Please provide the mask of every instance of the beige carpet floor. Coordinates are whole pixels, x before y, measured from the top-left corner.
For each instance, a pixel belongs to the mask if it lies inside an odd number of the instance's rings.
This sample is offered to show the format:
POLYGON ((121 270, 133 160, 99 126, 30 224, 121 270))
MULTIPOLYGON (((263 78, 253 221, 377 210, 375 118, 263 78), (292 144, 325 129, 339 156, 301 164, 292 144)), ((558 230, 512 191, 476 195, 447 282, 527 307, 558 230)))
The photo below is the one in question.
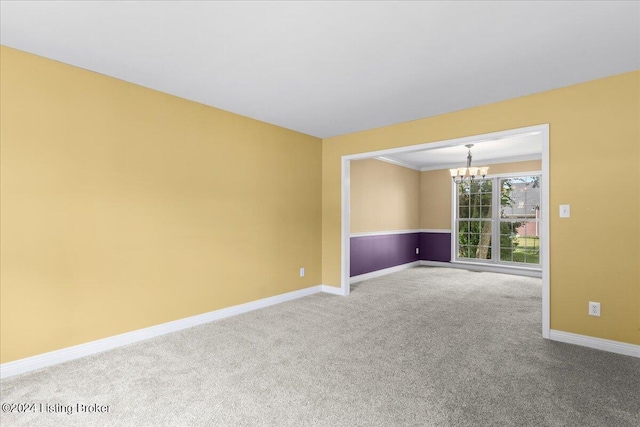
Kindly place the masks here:
POLYGON ((541 283, 539 279, 452 269, 419 267, 354 285, 350 297, 318 294, 1 381, 0 394, 2 403, 36 403, 36 412, 0 414, 1 426, 619 426, 640 426, 640 359, 541 339, 541 283), (97 405, 108 412, 77 412, 97 405))

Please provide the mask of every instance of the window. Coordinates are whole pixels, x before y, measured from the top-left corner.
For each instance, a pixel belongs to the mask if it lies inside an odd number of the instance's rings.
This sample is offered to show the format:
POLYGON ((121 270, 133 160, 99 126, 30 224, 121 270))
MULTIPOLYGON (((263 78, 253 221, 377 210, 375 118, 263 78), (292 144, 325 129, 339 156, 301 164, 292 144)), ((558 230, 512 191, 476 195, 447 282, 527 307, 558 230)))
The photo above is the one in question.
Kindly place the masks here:
POLYGON ((466 182, 454 185, 454 198, 456 202, 455 217, 455 260, 518 266, 540 267, 540 183, 541 177, 538 173, 526 175, 488 178, 483 181, 466 182))
POLYGON ((458 257, 469 259, 492 259, 492 228, 493 224, 492 193, 493 182, 488 180, 483 182, 464 183, 458 184, 458 257))

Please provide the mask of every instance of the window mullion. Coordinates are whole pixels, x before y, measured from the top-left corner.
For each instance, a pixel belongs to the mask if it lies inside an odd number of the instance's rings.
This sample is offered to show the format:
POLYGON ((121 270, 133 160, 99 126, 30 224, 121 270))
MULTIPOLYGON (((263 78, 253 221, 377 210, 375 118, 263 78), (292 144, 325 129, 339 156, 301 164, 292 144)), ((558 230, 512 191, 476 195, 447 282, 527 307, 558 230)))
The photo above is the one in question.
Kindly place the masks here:
POLYGON ((499 178, 492 178, 493 183, 492 184, 492 257, 491 259, 493 263, 498 263, 500 258, 500 197, 499 178))

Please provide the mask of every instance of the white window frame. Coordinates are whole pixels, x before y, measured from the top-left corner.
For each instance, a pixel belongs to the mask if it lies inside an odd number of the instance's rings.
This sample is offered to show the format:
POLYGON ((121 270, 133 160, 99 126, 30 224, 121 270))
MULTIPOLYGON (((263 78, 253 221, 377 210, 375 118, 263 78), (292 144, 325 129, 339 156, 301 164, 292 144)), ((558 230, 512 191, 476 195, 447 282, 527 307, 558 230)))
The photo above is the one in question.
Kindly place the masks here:
MULTIPOLYGON (((514 272, 533 273, 537 276, 541 273, 544 260, 541 255, 539 264, 530 264, 505 261, 501 261, 499 256, 500 250, 499 244, 500 234, 500 215, 499 182, 500 178, 514 178, 530 176, 538 176, 544 178, 541 170, 531 171, 495 174, 487 175, 484 180, 495 180, 492 186, 492 245, 491 250, 492 254, 491 259, 484 259, 462 258, 458 257, 459 234, 458 227, 458 186, 452 179, 451 184, 451 198, 452 202, 451 217, 451 262, 457 264, 480 265, 488 265, 511 270, 514 272), (497 247, 492 246, 498 241, 497 247)), ((540 198, 540 210, 541 214, 544 212, 542 204, 544 199, 543 193, 545 186, 541 184, 540 189, 541 193, 540 198)), ((541 223, 541 218, 535 220, 541 223)))

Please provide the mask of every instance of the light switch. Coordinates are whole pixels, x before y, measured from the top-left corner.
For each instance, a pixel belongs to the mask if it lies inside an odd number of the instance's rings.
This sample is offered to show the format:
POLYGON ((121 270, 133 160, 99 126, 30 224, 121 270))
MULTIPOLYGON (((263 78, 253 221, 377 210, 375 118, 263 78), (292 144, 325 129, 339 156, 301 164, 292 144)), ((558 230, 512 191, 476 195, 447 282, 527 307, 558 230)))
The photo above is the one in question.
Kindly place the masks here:
POLYGON ((560 205, 559 208, 559 212, 560 218, 569 218, 570 216, 570 205, 566 204, 564 205, 560 205))

